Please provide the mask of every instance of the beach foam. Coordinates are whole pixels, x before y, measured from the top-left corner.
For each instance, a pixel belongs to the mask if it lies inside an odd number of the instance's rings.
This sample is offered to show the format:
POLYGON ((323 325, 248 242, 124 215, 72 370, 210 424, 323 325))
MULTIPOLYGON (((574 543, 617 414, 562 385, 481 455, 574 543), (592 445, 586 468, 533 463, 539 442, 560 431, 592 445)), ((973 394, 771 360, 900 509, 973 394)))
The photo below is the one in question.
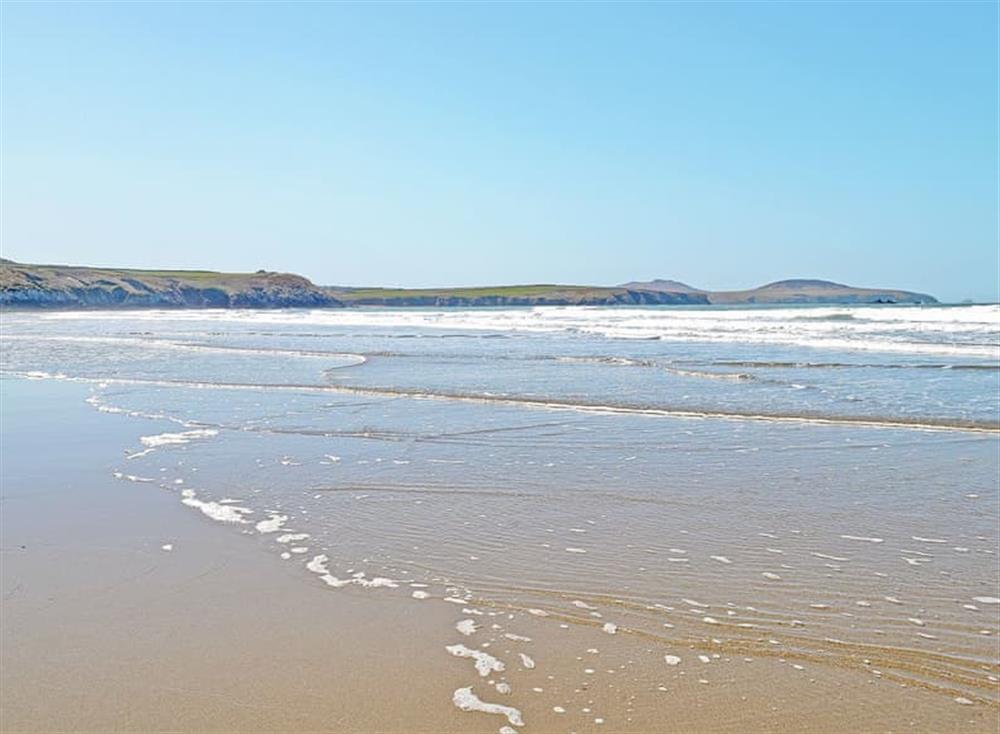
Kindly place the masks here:
POLYGON ((475 667, 480 676, 484 677, 488 676, 491 672, 503 672, 506 667, 504 663, 495 657, 481 650, 477 650, 469 648, 463 644, 450 645, 445 648, 450 654, 457 657, 473 659, 475 667))
POLYGON ((524 725, 521 713, 518 709, 504 705, 484 702, 474 694, 471 687, 455 689, 453 696, 453 704, 463 711, 469 712, 474 711, 505 716, 511 725, 520 727, 524 725))
POLYGON ((465 619, 456 623, 455 627, 458 632, 466 636, 469 636, 477 632, 478 626, 473 619, 465 619))
POLYGON ((288 519, 287 515, 272 514, 269 519, 260 521, 256 523, 255 528, 258 532, 264 534, 277 532, 288 519))
POLYGON ((147 454, 155 449, 167 446, 185 445, 193 440, 208 438, 218 435, 219 431, 215 429, 201 428, 180 432, 169 432, 146 436, 141 436, 139 440, 146 450, 137 454, 133 454, 128 458, 134 458, 147 454))
POLYGON ((839 535, 843 539, 868 542, 878 544, 883 543, 884 539, 876 537, 869 537, 849 535, 839 535))
POLYGON ((327 566, 329 559, 327 555, 323 554, 318 554, 306 564, 307 570, 320 575, 329 575, 329 570, 327 566))
POLYGON ((195 490, 185 488, 182 492, 182 504, 198 509, 207 516, 216 521, 230 523, 249 523, 243 516, 249 514, 253 511, 247 508, 229 504, 223 504, 212 501, 197 500, 195 490))

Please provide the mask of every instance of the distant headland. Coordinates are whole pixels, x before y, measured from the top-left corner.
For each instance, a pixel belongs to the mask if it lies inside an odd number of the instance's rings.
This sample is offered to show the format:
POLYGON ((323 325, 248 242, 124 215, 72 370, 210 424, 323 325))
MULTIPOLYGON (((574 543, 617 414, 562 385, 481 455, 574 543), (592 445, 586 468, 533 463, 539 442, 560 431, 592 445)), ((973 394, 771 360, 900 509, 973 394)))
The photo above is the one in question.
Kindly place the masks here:
POLYGON ((24 264, 0 258, 0 307, 72 309, 140 308, 336 308, 374 306, 391 307, 457 307, 567 305, 858 304, 937 304, 934 296, 891 288, 859 288, 822 280, 802 279, 784 280, 743 291, 707 291, 673 280, 634 281, 616 286, 558 285, 549 284, 419 289, 320 286, 299 275, 261 270, 253 273, 229 273, 195 270, 146 270, 24 264))

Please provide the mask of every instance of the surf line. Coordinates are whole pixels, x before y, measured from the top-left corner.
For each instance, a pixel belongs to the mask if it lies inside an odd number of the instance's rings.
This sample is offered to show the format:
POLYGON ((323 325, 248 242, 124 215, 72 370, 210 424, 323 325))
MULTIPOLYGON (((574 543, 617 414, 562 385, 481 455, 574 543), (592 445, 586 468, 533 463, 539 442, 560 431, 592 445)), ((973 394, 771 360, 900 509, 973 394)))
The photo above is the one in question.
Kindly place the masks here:
POLYGON ((0 374, 37 379, 54 379, 92 384, 151 386, 203 389, 355 394, 373 397, 391 397, 519 406, 551 410, 565 410, 585 413, 631 415, 688 419, 711 419, 844 426, 854 426, 932 431, 952 431, 993 434, 1000 434, 1000 424, 928 419, 875 419, 862 416, 827 416, 759 413, 686 408, 650 407, 575 402, 553 398, 538 398, 511 396, 490 396, 467 393, 435 392, 373 386, 367 387, 336 385, 277 383, 246 383, 110 377, 79 377, 41 373, 6 372, 0 374))

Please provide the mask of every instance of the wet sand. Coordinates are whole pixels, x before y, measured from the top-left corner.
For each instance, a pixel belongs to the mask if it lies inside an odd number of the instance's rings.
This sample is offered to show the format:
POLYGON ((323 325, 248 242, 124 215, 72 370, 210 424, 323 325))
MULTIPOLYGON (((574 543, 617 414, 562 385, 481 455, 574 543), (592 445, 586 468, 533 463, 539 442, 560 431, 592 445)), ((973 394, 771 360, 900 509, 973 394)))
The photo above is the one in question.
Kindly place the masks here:
MULTIPOLYGON (((497 732, 511 723, 504 714, 460 711, 452 702, 455 692, 468 686, 481 700, 519 709, 526 732, 591 731, 995 731, 999 723, 995 684, 969 705, 911 678, 902 683, 878 670, 877 654, 854 665, 828 664, 768 649, 769 645, 741 647, 701 633, 666 642, 651 635, 633 611, 621 606, 612 635, 605 618, 570 625, 480 598, 445 604, 435 589, 426 600, 412 599, 410 589, 329 588, 299 564, 280 560, 259 536, 232 531, 179 503, 176 495, 153 486, 113 480, 111 472, 135 429, 85 406, 79 387, 33 382, 5 401, 2 430, 2 647, 0 728, 6 732, 102 731, 497 732), (455 644, 489 654, 506 663, 504 674, 477 675, 473 660, 448 653, 455 644)), ((983 663, 977 676, 1000 673, 994 663, 983 663)))
POLYGON ((405 598, 382 598, 375 604, 362 592, 333 594, 305 581, 305 573, 254 547, 249 539, 226 533, 166 493, 112 479, 106 470, 116 425, 71 400, 28 416, 11 404, 5 405, 3 425, 2 724, 3 731, 493 731, 491 724, 456 717, 449 698, 466 676, 427 655, 450 642, 450 609, 427 609, 415 616, 405 598), (73 432, 60 432, 59 425, 74 425, 73 432), (421 674, 431 664, 435 675, 421 674))

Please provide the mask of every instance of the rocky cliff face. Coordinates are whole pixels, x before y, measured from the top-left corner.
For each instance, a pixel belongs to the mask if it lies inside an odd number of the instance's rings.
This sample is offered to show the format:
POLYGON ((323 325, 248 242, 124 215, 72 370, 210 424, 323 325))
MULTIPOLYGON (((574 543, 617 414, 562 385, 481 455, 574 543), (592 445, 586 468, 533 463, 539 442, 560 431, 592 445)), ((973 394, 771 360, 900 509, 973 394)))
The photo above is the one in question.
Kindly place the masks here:
POLYGON ((302 276, 261 271, 253 274, 231 274, 202 271, 136 271, 54 266, 23 265, 5 261, 0 264, 0 305, 8 307, 52 308, 244 308, 341 307, 340 301, 302 276))

